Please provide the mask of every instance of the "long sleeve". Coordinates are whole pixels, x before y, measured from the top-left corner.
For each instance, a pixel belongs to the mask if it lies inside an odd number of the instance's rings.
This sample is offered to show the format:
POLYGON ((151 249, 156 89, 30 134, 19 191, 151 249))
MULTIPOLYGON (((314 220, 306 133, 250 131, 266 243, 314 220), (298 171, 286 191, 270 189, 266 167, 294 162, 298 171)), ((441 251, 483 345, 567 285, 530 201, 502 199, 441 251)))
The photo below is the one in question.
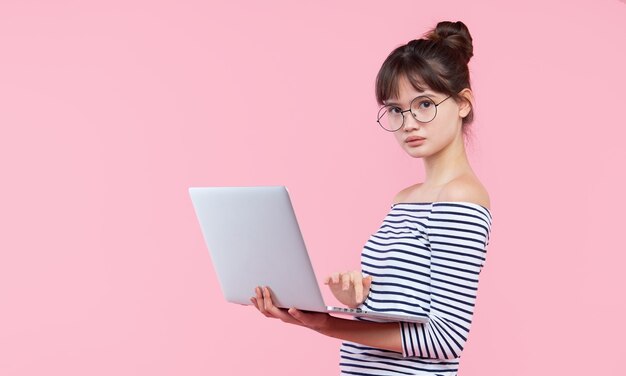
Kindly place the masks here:
POLYGON ((454 359, 460 356, 468 336, 472 320, 477 293, 480 272, 485 260, 491 226, 491 215, 487 209, 477 204, 458 202, 433 202, 432 210, 428 215, 424 229, 426 236, 426 243, 430 249, 430 297, 429 322, 422 324, 400 322, 404 357, 416 357, 436 359, 454 359))

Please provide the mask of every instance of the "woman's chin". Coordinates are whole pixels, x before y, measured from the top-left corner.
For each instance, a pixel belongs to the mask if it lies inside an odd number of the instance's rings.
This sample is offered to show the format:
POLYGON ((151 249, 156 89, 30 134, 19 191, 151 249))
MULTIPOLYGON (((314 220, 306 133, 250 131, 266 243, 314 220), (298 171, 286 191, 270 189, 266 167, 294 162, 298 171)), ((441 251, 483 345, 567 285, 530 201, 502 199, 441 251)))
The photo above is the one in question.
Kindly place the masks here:
POLYGON ((410 156, 414 158, 421 158, 427 155, 423 150, 418 150, 414 148, 405 148, 405 152, 410 156))

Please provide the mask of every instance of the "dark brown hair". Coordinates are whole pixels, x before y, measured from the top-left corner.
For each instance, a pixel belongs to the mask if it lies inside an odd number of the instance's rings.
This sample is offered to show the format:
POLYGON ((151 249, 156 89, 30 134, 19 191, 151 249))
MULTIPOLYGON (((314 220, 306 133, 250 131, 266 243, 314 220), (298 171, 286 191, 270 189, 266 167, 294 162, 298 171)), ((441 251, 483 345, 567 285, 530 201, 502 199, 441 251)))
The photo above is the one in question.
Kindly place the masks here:
MULTIPOLYGON (((375 91, 378 104, 382 105, 384 101, 398 96, 399 87, 398 82, 400 77, 406 77, 413 87, 419 91, 423 91, 427 88, 451 96, 456 100, 460 100, 459 92, 465 88, 471 88, 468 66, 468 62, 473 55, 472 38, 466 25, 460 21, 455 22, 443 21, 437 24, 435 28, 426 33, 422 39, 413 40, 395 49, 386 59, 378 72, 375 91)), ((464 132, 467 125, 473 121, 473 108, 463 120, 464 132)))

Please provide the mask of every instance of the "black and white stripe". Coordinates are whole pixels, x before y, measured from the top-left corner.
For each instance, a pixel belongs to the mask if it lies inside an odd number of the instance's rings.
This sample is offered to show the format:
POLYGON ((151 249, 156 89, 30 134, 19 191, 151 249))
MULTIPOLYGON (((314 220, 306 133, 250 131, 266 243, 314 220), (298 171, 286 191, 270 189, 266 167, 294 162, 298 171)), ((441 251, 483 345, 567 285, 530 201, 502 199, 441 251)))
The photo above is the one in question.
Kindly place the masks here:
POLYGON ((403 350, 400 354, 344 341, 341 348, 341 370, 343 375, 457 375, 458 362, 469 333, 476 297, 480 272, 484 264, 491 226, 491 213, 483 206, 469 202, 427 202, 421 203, 402 203, 393 205, 377 232, 371 235, 361 252, 362 273, 373 277, 370 293, 363 305, 373 311, 427 314, 431 320, 424 324, 400 322, 403 350))

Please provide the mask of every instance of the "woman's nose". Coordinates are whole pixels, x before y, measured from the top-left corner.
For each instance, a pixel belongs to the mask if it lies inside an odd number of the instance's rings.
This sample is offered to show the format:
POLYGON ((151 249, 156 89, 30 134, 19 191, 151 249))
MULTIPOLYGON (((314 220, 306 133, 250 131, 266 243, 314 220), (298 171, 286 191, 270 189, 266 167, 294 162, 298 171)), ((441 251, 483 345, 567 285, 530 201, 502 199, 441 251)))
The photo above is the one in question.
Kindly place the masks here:
POLYGON ((409 112, 405 118, 404 123, 404 127, 406 131, 411 131, 417 129, 419 129, 421 125, 415 118, 412 113, 409 112))

